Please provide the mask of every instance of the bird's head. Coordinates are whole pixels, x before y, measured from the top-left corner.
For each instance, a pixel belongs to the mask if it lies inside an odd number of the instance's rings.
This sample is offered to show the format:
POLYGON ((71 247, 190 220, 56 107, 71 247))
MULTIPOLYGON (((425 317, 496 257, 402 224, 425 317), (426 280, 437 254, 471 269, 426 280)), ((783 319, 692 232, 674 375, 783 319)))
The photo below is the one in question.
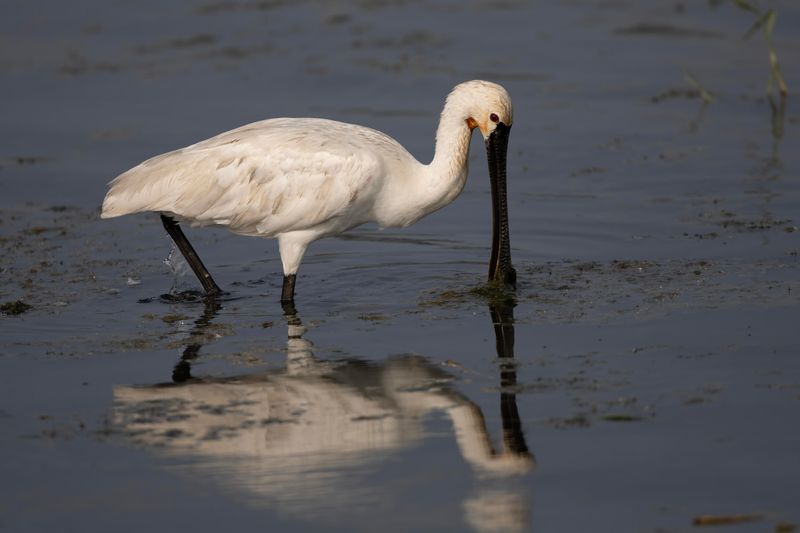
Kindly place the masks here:
POLYGON ((506 160, 509 135, 513 120, 513 109, 510 97, 502 86, 488 81, 475 80, 462 83, 456 86, 448 96, 445 108, 460 113, 470 130, 479 129, 485 140, 492 192, 493 234, 489 273, 489 281, 499 282, 512 289, 516 287, 516 273, 511 263, 506 184, 506 160))
POLYGON ((464 119, 470 129, 478 129, 486 141, 498 127, 510 128, 513 122, 513 107, 510 97, 505 89, 501 86, 491 82, 479 80, 474 80, 459 84, 452 91, 448 97, 448 101, 453 100, 460 101, 460 108, 464 110, 465 115, 464 119))

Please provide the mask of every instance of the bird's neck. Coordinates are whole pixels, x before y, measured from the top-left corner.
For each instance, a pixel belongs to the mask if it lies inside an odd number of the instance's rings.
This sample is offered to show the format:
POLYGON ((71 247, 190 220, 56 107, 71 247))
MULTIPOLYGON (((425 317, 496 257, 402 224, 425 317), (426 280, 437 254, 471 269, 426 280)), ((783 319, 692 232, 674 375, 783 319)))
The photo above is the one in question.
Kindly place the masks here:
POLYGON ((450 109, 450 106, 446 106, 442 114, 437 132, 434 158, 429 166, 430 178, 443 185, 457 188, 456 195, 463 187, 467 176, 469 148, 471 136, 471 130, 457 109, 450 109))
POLYGON ((466 115, 462 110, 448 101, 442 113, 436 135, 435 153, 432 162, 428 165, 426 178, 429 194, 435 198, 431 203, 432 211, 452 202, 462 191, 466 181, 468 172, 468 161, 470 141, 472 132, 466 121, 466 115))
POLYGON ((404 227, 452 202, 463 189, 467 175, 467 164, 471 132, 463 112, 458 112, 448 101, 442 114, 436 136, 436 145, 434 157, 430 164, 415 166, 416 171, 404 173, 404 179, 393 182, 386 195, 386 203, 377 211, 381 214, 378 222, 383 227, 404 227))

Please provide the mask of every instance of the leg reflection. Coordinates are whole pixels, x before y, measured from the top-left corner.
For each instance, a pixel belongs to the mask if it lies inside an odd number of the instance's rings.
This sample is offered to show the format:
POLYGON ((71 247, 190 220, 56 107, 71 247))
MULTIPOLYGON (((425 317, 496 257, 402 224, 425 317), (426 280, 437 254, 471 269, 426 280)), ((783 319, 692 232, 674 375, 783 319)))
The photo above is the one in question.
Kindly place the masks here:
POLYGON ((180 360, 175 366, 172 373, 172 382, 179 383, 185 382, 192 378, 191 373, 191 363, 198 357, 200 349, 208 342, 207 330, 212 321, 222 307, 218 299, 208 295, 205 299, 205 306, 202 315, 196 320, 192 329, 189 335, 189 342, 184 350, 180 360))

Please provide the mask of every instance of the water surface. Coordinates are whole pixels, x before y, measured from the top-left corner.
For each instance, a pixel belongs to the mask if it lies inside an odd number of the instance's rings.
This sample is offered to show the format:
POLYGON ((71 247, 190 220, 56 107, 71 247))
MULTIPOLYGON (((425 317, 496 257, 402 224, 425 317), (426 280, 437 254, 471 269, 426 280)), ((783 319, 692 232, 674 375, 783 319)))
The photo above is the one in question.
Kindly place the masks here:
MULTIPOLYGON (((390 530, 689 531, 702 515, 748 519, 727 529, 762 532, 799 523, 800 435, 794 422, 800 398, 798 220, 800 148, 795 100, 767 100, 768 54, 761 34, 742 40, 753 16, 728 3, 618 2, 179 2, 164 5, 116 2, 8 4, 0 21, 0 140, 0 303, 23 301, 33 307, 20 315, 0 315, 0 528, 16 531, 181 529, 390 530), (474 77, 503 83, 515 101, 515 120, 509 154, 511 237, 520 285, 514 303, 490 301, 472 291, 484 278, 489 244, 489 186, 481 141, 473 141, 469 184, 457 202, 403 231, 367 227, 311 245, 298 280, 298 315, 285 316, 279 306, 280 266, 275 242, 232 236, 220 229, 186 231, 228 296, 216 303, 161 295, 198 288, 179 261, 164 262, 172 248, 155 215, 98 220, 106 181, 142 160, 248 122, 272 116, 324 116, 386 130, 424 162, 431 157, 437 117, 449 88, 474 77), (686 72, 715 96, 704 103, 686 72)), ((797 89, 800 10, 789 1, 770 3, 779 13, 774 39, 790 89, 797 89)))

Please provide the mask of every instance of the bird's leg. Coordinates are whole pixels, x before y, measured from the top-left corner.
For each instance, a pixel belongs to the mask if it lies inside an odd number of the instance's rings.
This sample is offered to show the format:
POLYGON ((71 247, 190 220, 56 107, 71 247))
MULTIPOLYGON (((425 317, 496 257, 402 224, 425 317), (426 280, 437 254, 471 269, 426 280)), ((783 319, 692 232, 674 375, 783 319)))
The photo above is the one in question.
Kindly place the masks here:
POLYGON ((294 303, 294 298, 296 274, 284 275, 283 282, 281 301, 282 306, 287 315, 295 314, 294 303))
POLYGON ((194 249, 182 231, 177 221, 170 217, 162 214, 161 217, 162 222, 167 232, 175 243, 194 272, 208 295, 216 295, 222 292, 204 265, 194 249))

